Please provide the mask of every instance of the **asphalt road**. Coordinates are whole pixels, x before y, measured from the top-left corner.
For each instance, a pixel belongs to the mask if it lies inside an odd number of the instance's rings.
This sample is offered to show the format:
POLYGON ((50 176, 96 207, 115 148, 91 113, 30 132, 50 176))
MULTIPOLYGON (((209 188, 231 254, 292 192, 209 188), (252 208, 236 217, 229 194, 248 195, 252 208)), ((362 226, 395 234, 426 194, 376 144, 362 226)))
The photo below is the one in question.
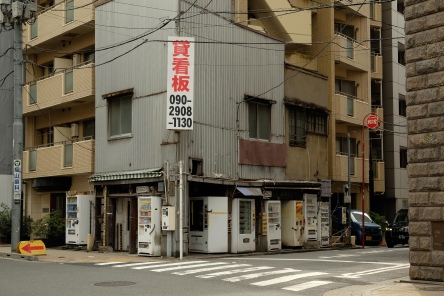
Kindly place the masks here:
POLYGON ((0 295, 10 296, 21 295, 44 296, 115 295, 258 295, 322 295, 326 292, 352 285, 363 285, 408 276, 408 247, 398 247, 391 249, 384 247, 366 247, 366 249, 350 249, 261 256, 244 256, 206 259, 162 260, 146 263, 120 263, 116 262, 68 264, 7 259, 0 259, 0 295))

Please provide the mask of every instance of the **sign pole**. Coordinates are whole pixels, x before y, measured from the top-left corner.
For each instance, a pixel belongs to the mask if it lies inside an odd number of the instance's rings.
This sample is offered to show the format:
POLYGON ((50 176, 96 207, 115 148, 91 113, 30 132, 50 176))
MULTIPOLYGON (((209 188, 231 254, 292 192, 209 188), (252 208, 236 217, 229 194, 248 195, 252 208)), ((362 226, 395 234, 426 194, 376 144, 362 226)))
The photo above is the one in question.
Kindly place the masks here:
POLYGON ((365 211, 365 195, 364 191, 365 181, 364 169, 365 165, 365 145, 364 128, 364 124, 370 129, 377 129, 379 126, 380 117, 376 114, 377 113, 371 112, 364 117, 362 125, 362 131, 361 135, 362 143, 362 183, 361 187, 362 195, 362 220, 361 237, 362 249, 366 248, 365 247, 365 221, 364 217, 365 211))

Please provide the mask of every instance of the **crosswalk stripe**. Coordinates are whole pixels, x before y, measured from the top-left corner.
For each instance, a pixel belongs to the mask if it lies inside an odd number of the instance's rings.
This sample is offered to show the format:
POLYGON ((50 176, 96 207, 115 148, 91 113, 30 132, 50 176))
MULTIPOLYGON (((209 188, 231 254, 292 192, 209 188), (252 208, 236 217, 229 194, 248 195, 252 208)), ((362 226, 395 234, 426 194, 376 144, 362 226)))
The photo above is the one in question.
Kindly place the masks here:
POLYGON ((230 264, 232 265, 227 265, 214 267, 197 269, 190 270, 178 272, 174 272, 171 274, 180 275, 185 275, 211 271, 224 269, 240 267, 252 266, 249 264, 230 264))
POLYGON ((224 281, 235 282, 241 281, 244 280, 252 279, 264 276, 274 275, 279 274, 283 274, 287 273, 298 272, 302 270, 297 270, 290 268, 285 268, 287 269, 271 271, 256 273, 244 275, 236 277, 227 278, 223 279, 224 281))
POLYGON ((329 284, 333 282, 327 281, 311 281, 305 283, 287 287, 281 289, 292 291, 296 291, 294 292, 305 290, 311 288, 317 287, 323 285, 329 284))
POLYGON ((103 262, 101 263, 96 263, 93 265, 103 266, 108 265, 119 264, 123 262, 103 262))
POLYGON ((152 271, 157 272, 161 272, 175 270, 200 267, 215 265, 225 265, 229 263, 223 262, 216 262, 214 263, 206 263, 198 264, 190 266, 178 266, 165 268, 157 269, 152 270, 152 271))
POLYGON ((154 261, 156 262, 143 262, 133 263, 121 264, 112 266, 113 268, 116 267, 118 268, 123 267, 130 267, 144 265, 159 264, 159 261, 154 261))
POLYGON ((132 269, 134 269, 138 270, 151 268, 158 267, 165 267, 179 265, 188 265, 198 263, 208 262, 206 261, 189 261, 187 262, 169 263, 165 264, 165 263, 155 265, 143 266, 136 267, 132 267, 132 269))
POLYGON ((252 285, 263 286, 267 286, 280 283, 291 281, 295 279, 298 279, 306 277, 322 275, 328 274, 329 273, 317 272, 312 272, 310 273, 301 274, 291 275, 285 276, 269 280, 258 282, 252 283, 252 285))
POLYGON ((243 273, 252 271, 270 269, 274 268, 276 267, 260 266, 258 267, 253 267, 242 269, 232 270, 214 273, 210 274, 202 275, 195 276, 197 277, 202 278, 211 278, 224 275, 229 275, 239 273, 243 273))
POLYGON ((335 276, 338 278, 348 278, 352 279, 359 278, 362 276, 379 273, 397 270, 400 269, 402 269, 410 267, 410 264, 401 264, 403 265, 399 265, 388 267, 380 268, 371 270, 367 270, 353 273, 346 273, 339 276, 335 276))

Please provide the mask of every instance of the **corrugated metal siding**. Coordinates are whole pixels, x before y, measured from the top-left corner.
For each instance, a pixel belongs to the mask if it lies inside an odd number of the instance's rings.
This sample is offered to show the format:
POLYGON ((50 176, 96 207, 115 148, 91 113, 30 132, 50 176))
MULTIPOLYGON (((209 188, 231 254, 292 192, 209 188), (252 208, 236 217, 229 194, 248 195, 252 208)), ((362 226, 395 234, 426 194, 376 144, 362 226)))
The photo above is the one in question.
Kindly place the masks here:
MULTIPOLYGON (((174 132, 165 131, 166 93, 134 100, 133 109, 133 138, 125 140, 108 141, 106 135, 107 114, 102 94, 134 87, 136 97, 158 93, 166 90, 166 55, 167 45, 161 42, 151 42, 107 65, 97 67, 97 112, 96 171, 100 172, 149 168, 159 166, 167 159, 173 163, 181 159, 185 162, 185 171, 188 171, 188 157, 203 158, 204 174, 212 177, 262 179, 284 179, 284 169, 254 166, 239 166, 237 160, 238 138, 236 133, 237 107, 239 103, 239 137, 247 139, 247 104, 243 103, 244 95, 258 95, 262 98, 275 100, 276 104, 272 105, 272 131, 271 142, 284 144, 284 95, 283 84, 272 91, 266 92, 284 81, 284 45, 274 40, 234 25, 221 18, 211 14, 200 14, 201 9, 191 8, 181 22, 181 35, 196 37, 195 95, 194 116, 195 123, 193 132, 181 132, 181 146, 176 158, 176 150, 169 145, 161 147, 161 143, 174 141, 174 132), (258 43, 253 45, 237 44, 220 44, 212 42, 258 43)), ((124 6, 114 2, 100 7, 96 15, 97 24, 108 23, 111 18, 114 26, 153 26, 160 17, 172 17, 171 8, 159 0, 149 6, 168 8, 171 12, 160 10, 147 10, 141 11, 138 5, 146 5, 144 1, 133 1, 134 6, 124 6), (124 14, 145 14, 147 18, 136 23, 129 21, 129 17, 124 14), (108 12, 119 8, 120 14, 108 12)), ((106 53, 98 53, 97 65, 127 51, 132 46, 120 46, 106 53)), ((123 40, 128 37, 118 36, 111 38, 111 33, 96 34, 96 46, 100 47, 123 40)), ((213 1, 208 8, 223 11, 231 7, 231 1, 213 1)), ((149 39, 166 40, 168 35, 175 35, 172 30, 161 30, 147 37, 149 39)), ((188 6, 183 2, 181 6, 182 11, 188 10, 188 6)), ((135 32, 125 30, 126 34, 135 32)))

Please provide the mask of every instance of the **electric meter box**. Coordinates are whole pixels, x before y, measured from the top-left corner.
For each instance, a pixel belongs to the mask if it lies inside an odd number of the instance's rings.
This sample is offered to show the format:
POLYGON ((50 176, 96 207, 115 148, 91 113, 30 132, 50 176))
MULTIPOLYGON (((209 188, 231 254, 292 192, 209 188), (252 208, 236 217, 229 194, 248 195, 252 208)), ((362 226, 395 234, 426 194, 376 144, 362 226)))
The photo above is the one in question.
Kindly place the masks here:
POLYGON ((175 229, 175 207, 171 206, 166 206, 162 207, 162 230, 169 231, 174 231, 175 229))

